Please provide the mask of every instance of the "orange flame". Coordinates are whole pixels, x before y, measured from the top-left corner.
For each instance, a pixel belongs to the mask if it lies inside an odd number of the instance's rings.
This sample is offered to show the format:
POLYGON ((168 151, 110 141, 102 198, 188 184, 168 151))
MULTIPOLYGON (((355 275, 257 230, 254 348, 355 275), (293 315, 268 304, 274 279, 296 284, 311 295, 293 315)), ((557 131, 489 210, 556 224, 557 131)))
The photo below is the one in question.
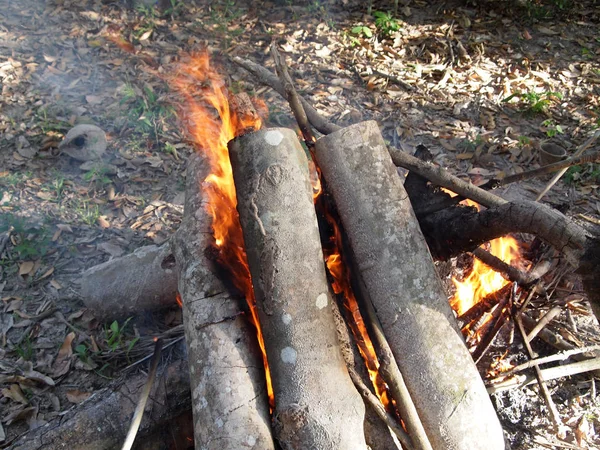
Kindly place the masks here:
MULTIPOLYGON (((384 380, 379 373, 379 362, 373 345, 359 309, 358 302, 354 294, 351 281, 351 271, 344 262, 341 253, 343 246, 341 230, 334 217, 323 202, 322 209, 328 224, 332 227, 331 245, 324 248, 326 266, 333 280, 332 285, 335 294, 341 294, 344 300, 344 306, 349 312, 352 319, 348 322, 360 353, 363 358, 376 394, 387 409, 391 405, 384 380)), ((315 165, 313 161, 309 160, 310 179, 313 190, 313 199, 316 204, 323 191, 320 169, 315 165)))
POLYGON ((210 173, 205 179, 202 186, 206 196, 206 208, 212 218, 213 237, 219 253, 219 260, 231 273, 233 284, 244 294, 249 305, 252 320, 257 329, 259 345, 262 351, 265 367, 268 395, 273 407, 273 393, 270 373, 267 362, 264 341, 259 325, 249 267, 244 246, 243 235, 236 206, 237 202, 235 187, 227 145, 229 141, 248 129, 257 130, 263 125, 257 115, 241 115, 231 109, 227 91, 224 81, 217 71, 211 67, 208 53, 205 52, 191 58, 187 64, 181 66, 173 85, 186 99, 184 113, 198 150, 204 153, 210 166, 210 173))
MULTIPOLYGON (((456 288, 456 293, 449 303, 459 316, 463 314, 487 296, 499 290, 509 283, 502 275, 480 261, 479 259, 475 258, 471 273, 462 281, 458 281, 454 276, 452 280, 456 288)), ((521 259, 519 243, 513 238, 509 236, 505 236, 489 242, 489 252, 509 265, 521 259)), ((469 206, 476 206, 479 210, 479 205, 469 200, 463 201, 469 206)))

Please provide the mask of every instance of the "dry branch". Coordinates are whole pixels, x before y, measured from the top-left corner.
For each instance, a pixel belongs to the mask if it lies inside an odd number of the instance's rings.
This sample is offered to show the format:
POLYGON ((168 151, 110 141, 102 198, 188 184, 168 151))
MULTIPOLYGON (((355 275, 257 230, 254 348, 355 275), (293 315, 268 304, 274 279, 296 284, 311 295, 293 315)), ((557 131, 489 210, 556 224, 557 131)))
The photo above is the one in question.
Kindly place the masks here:
POLYGON ((284 449, 366 449, 363 430, 364 406, 348 375, 337 338, 313 201, 306 156, 292 129, 262 129, 229 142, 230 154, 238 198, 238 205, 261 326, 263 332, 275 398, 274 431, 277 439, 284 449))
POLYGON ((207 255, 212 244, 211 231, 211 221, 205 209, 201 185, 209 170, 206 161, 198 155, 192 155, 188 162, 185 209, 181 226, 170 242, 176 258, 179 277, 179 291, 182 297, 184 323, 190 370, 190 378, 193 402, 194 428, 196 448, 221 450, 246 448, 261 449, 273 449, 269 420, 268 403, 263 365, 254 329, 243 314, 245 300, 232 297, 222 283, 211 270, 212 264, 207 255))
POLYGON ((412 397, 418 400, 418 411, 433 448, 476 449, 504 448, 502 430, 479 375, 456 327, 454 318, 407 196, 375 122, 367 122, 351 126, 319 140, 315 148, 318 163, 335 201, 359 270, 358 274, 370 297, 412 397))
MULTIPOLYGON (((136 402, 147 380, 147 375, 140 374, 127 377, 126 381, 120 380, 110 387, 95 393, 83 403, 75 406, 67 412, 55 418, 45 425, 30 432, 12 444, 11 450, 31 450, 69 448, 75 450, 103 450, 109 448, 118 448, 125 437, 130 420, 136 407, 136 402)), ((187 361, 181 360, 159 370, 159 382, 155 383, 150 395, 145 415, 140 428, 140 435, 145 435, 154 430, 156 426, 189 410, 191 401, 187 361)))

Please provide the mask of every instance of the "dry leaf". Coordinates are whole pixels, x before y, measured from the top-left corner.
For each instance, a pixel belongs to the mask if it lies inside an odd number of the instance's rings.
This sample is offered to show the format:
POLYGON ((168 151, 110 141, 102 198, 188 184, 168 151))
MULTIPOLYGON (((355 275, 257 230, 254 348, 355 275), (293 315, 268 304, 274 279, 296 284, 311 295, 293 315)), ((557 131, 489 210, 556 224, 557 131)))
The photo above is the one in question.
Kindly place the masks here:
POLYGON ((58 282, 55 280, 51 280, 49 284, 57 290, 63 289, 62 288, 62 287, 59 282, 58 282))
POLYGON ((22 263, 21 262, 19 269, 19 275, 23 276, 28 275, 32 272, 35 266, 35 262, 31 261, 26 261, 22 263))
POLYGON ((81 403, 88 399, 92 394, 93 393, 76 390, 66 391, 66 396, 68 401, 72 403, 77 404, 81 403))
POLYGON ((109 222, 106 218, 106 216, 99 216, 97 220, 98 224, 103 228, 105 228, 105 229, 110 227, 110 223, 109 222))
POLYGON ((54 270, 55 270, 54 267, 51 267, 50 269, 45 272, 42 276, 37 279, 40 280, 41 280, 46 278, 53 274, 54 270))
POLYGON ((3 388, 0 392, 3 396, 11 399, 19 403, 28 404, 29 402, 22 391, 18 384, 11 384, 9 388, 3 388))
POLYGON ((59 377, 66 374, 69 371, 73 353, 72 348, 72 343, 75 337, 75 333, 73 331, 67 335, 60 348, 57 356, 52 366, 52 375, 55 377, 59 377))

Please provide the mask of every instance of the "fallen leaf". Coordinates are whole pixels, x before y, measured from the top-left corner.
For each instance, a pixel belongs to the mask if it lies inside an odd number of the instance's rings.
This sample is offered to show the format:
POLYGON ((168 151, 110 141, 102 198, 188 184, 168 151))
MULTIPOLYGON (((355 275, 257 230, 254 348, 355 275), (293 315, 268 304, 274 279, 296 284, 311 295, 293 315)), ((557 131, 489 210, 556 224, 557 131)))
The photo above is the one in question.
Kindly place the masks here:
POLYGON ((55 280, 51 280, 49 284, 57 290, 63 289, 62 288, 62 287, 59 282, 58 282, 55 280))
POLYGON ((66 396, 68 401, 72 403, 77 404, 81 403, 88 399, 92 394, 90 392, 86 392, 77 390, 66 391, 66 396))
POLYGON ((41 280, 46 278, 53 274, 54 270, 55 270, 54 267, 51 267, 50 269, 45 272, 42 276, 37 279, 40 280, 41 280))
POLYGON ((102 216, 98 217, 97 221, 100 226, 105 229, 110 227, 110 223, 109 222, 106 218, 106 216, 102 216))
POLYGON ((75 337, 75 333, 72 332, 67 335, 60 348, 57 356, 52 366, 52 375, 55 377, 59 377, 66 374, 69 370, 73 354, 72 343, 75 337))
POLYGON ((24 275, 28 275, 31 273, 35 266, 35 262, 31 261, 25 261, 20 264, 19 271, 19 275, 24 276, 24 275))
POLYGON ((22 404, 28 404, 29 402, 18 384, 11 384, 9 388, 5 388, 0 391, 1 394, 5 397, 12 399, 12 400, 22 404))

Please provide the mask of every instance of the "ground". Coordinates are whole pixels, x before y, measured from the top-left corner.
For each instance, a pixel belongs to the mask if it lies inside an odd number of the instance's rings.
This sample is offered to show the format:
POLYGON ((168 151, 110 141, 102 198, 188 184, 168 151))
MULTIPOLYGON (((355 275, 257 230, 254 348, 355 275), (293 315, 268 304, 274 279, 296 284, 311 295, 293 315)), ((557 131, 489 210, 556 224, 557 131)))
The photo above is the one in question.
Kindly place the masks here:
MULTIPOLYGON (((116 324, 100 324, 84 306, 78 290, 82 270, 146 244, 166 242, 181 218, 186 157, 195 149, 177 115, 183 99, 170 89, 169 78, 176 62, 189 53, 209 49, 233 92, 245 91, 266 100, 269 126, 294 126, 285 101, 228 60, 234 54, 273 67, 267 48, 274 39, 285 53, 298 89, 324 115, 341 126, 366 119, 376 119, 390 143, 411 153, 419 142, 430 148, 436 162, 477 184, 501 175, 539 166, 541 145, 551 141, 571 154, 600 127, 600 8, 593 0, 431 2, 415 1, 394 8, 393 2, 359 3, 354 0, 301 2, 199 2, 172 0, 164 4, 77 0, 0 0, 0 308, 0 406, 0 445, 7 445, 19 434, 48 420, 120 374, 125 366, 150 352, 152 335, 181 321, 177 313, 116 324), (105 130, 110 140, 104 166, 85 167, 56 148, 72 125, 91 122, 105 130), (15 373, 30 374, 29 381, 13 383, 15 373)), ((552 433, 547 414, 535 388, 510 391, 494 399, 513 448, 595 448, 600 442, 593 428, 600 425, 592 375, 554 381, 550 386, 569 433, 562 442, 552 433)), ((541 311, 560 304, 564 310, 552 326, 576 347, 597 343, 598 326, 585 304, 580 284, 564 263, 558 263, 547 276, 551 295, 535 303, 541 311)), ((598 232, 600 225, 600 164, 588 164, 572 168, 543 200, 598 232)), ((533 199, 548 178, 512 186, 506 195, 533 199)))

